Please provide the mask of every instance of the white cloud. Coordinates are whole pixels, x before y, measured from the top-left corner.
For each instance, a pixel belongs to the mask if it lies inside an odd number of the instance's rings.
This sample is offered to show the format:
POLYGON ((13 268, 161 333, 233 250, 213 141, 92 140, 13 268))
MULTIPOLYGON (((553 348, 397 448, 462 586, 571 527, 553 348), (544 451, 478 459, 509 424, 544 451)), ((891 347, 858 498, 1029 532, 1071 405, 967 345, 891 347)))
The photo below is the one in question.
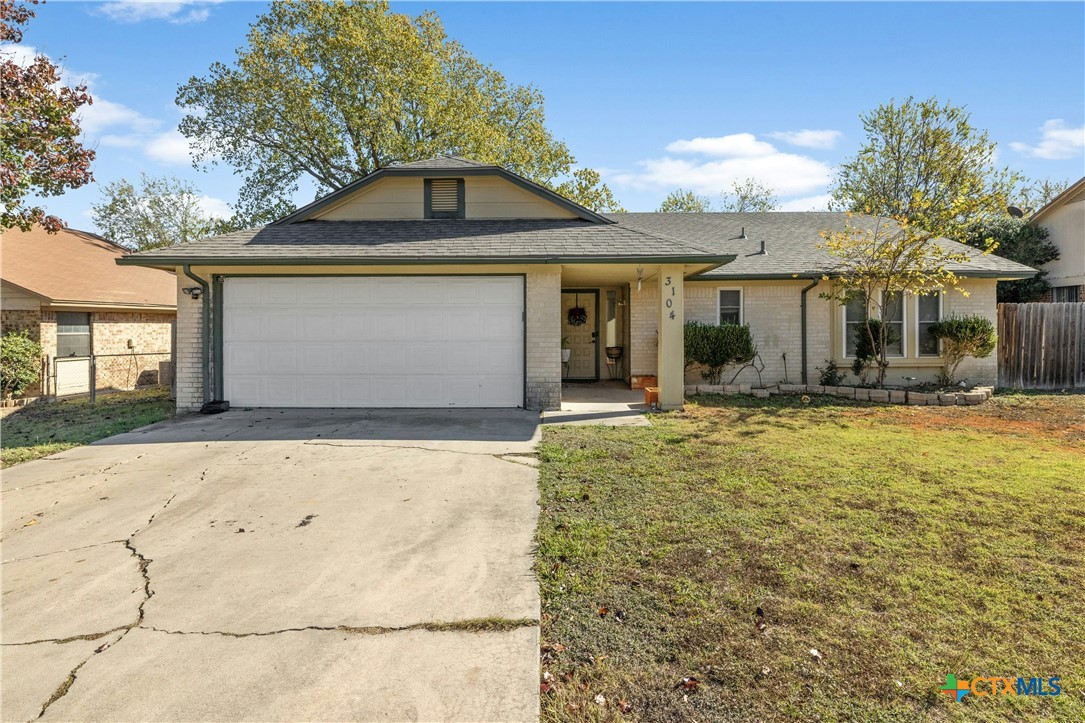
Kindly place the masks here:
POLYGON ((779 209, 781 211, 827 211, 831 196, 828 194, 816 195, 798 198, 782 202, 779 209))
POLYGON ((113 0, 115 1, 103 3, 96 11, 117 22, 126 23, 136 23, 148 20, 164 20, 176 24, 181 24, 205 21, 211 13, 207 5, 221 1, 219 0, 113 0))
POLYGON ((83 107, 79 112, 81 129, 87 136, 99 136, 103 131, 120 127, 136 132, 143 133, 153 131, 161 125, 160 121, 150 118, 127 106, 95 96, 92 104, 83 107))
POLYGON ((200 196, 197 200, 198 207, 213 218, 229 219, 233 215, 233 211, 230 207, 228 203, 221 199, 208 196, 200 196))
POLYGON ((688 188, 702 194, 712 194, 728 190, 733 183, 753 178, 782 196, 807 195, 823 191, 831 178, 831 168, 825 163, 803 155, 779 152, 772 144, 758 140, 753 134, 743 133, 717 138, 698 138, 691 141, 677 141, 668 145, 666 149, 673 153, 700 153, 713 158, 691 159, 668 156, 640 161, 638 171, 614 172, 608 177, 617 185, 626 185, 638 190, 688 188))
POLYGON ((767 134, 771 137, 794 146, 809 148, 830 149, 834 147, 837 141, 842 135, 841 131, 833 130, 819 130, 803 129, 796 131, 783 131, 767 134))
POLYGON ((145 154, 152 159, 163 163, 181 165, 187 165, 191 161, 189 141, 176 129, 157 134, 147 139, 144 149, 145 154))
POLYGON ((1027 156, 1051 160, 1056 160, 1072 158, 1080 154, 1085 146, 1085 126, 1074 128, 1068 127, 1063 119, 1053 119, 1047 121, 1040 127, 1041 137, 1040 142, 1034 146, 1020 142, 1012 142, 1010 145, 1014 150, 1027 156))
POLYGON ((667 145, 665 150, 672 153, 690 153, 714 156, 733 157, 753 157, 771 155, 777 151, 771 144, 762 141, 758 141, 752 133, 740 133, 717 137, 699 137, 688 140, 677 140, 667 145))

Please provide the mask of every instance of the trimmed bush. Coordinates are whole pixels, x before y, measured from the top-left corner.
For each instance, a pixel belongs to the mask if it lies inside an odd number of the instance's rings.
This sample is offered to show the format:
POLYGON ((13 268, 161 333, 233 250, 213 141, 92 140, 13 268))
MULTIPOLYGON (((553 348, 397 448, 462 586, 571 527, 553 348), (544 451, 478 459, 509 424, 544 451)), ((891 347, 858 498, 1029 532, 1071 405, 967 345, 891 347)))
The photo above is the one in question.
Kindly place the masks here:
POLYGON ((748 325, 729 324, 709 325, 696 322, 686 322, 684 329, 685 368, 700 367, 702 376, 709 384, 720 384, 723 370, 728 366, 749 364, 758 353, 748 325))
MULTIPOLYGON (((878 381, 879 387, 884 377, 883 357, 880 343, 883 324, 879 319, 867 319, 865 326, 861 323, 855 330, 856 351, 854 360, 852 364, 852 372, 864 384, 868 383, 866 377, 871 367, 875 365, 879 367, 878 381)), ((886 349, 899 341, 899 336, 894 330, 892 326, 888 325, 885 330, 885 343, 886 349)))
POLYGON ((962 317, 951 317, 930 325, 930 332, 941 341, 941 352, 943 367, 941 383, 948 385, 954 383, 958 366, 966 357, 985 358, 992 354, 997 345, 997 332, 994 322, 984 316, 973 315, 962 317))
POLYGON ((4 397, 22 394, 25 390, 39 381, 42 350, 41 345, 31 339, 26 330, 6 333, 0 340, 0 386, 4 397))

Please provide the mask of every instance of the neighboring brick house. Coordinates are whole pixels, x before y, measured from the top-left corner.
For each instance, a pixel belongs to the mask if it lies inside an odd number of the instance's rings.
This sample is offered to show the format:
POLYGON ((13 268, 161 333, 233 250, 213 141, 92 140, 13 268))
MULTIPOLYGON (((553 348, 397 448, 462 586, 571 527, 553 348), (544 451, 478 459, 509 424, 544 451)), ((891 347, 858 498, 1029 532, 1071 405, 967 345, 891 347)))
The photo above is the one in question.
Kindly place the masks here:
MULTIPOLYGON (((117 263, 173 270, 177 278, 177 406, 184 411, 219 398, 244 407, 519 407, 548 410, 560 406, 563 381, 656 376, 664 408, 681 406, 685 383, 683 328, 685 320, 748 322, 762 356, 764 383, 817 381, 816 367, 828 358, 849 365, 849 329, 864 311, 818 297, 831 286, 833 258, 819 248, 823 229, 842 229, 846 215, 829 213, 669 214, 597 214, 506 170, 458 158, 441 158, 382 169, 269 225, 124 257, 117 263)), ((953 291, 904 300, 896 326, 903 339, 890 362, 889 383, 903 384, 905 375, 931 381, 938 373, 937 341, 925 331, 929 323, 951 313, 979 313, 994 319, 996 281, 1033 276, 1034 269, 942 239, 969 260, 952 265, 969 297, 953 291)), ((959 372, 975 384, 993 384, 996 374, 994 357, 969 361, 959 372)), ((748 370, 739 383, 757 383, 748 370)))
POLYGON ((89 232, 66 229, 51 235, 38 226, 25 233, 13 228, 3 232, 0 278, 0 333, 25 329, 43 348, 42 380, 31 393, 73 393, 86 390, 89 382, 89 363, 78 360, 91 354, 102 355, 97 367, 97 388, 130 388, 148 383, 168 383, 170 360, 172 332, 176 315, 175 282, 172 273, 151 269, 118 266, 115 261, 129 251, 89 232), (58 380, 56 358, 76 358, 59 364, 60 376, 58 380))
POLYGON ((1041 267, 1048 272, 1047 279, 1052 288, 1046 301, 1061 302, 1085 302, 1085 176, 1045 206, 1033 214, 1028 222, 1047 228, 1049 241, 1059 249, 1060 258, 1041 267))

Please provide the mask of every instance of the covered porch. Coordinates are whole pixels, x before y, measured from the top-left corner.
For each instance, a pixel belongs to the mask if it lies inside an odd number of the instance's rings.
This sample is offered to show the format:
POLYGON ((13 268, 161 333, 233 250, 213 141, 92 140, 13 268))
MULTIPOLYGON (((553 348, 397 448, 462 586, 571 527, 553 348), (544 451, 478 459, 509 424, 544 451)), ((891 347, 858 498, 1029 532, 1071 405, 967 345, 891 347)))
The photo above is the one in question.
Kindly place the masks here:
POLYGON ((560 308, 559 322, 561 347, 562 411, 568 404, 602 403, 601 399, 587 399, 586 383, 596 395, 621 389, 634 392, 628 401, 643 404, 643 386, 659 387, 659 405, 664 409, 682 408, 684 387, 684 364, 685 278, 707 270, 702 262, 648 265, 639 263, 563 265, 561 273, 560 308), (591 386, 599 382, 609 382, 606 386, 591 386))

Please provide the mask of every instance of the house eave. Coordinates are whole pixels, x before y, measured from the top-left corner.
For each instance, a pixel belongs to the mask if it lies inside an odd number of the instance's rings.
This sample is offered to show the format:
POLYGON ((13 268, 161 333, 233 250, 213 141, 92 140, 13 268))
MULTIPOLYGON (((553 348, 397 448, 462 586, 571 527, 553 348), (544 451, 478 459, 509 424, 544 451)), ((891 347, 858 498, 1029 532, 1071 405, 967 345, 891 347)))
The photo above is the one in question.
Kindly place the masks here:
POLYGON ((511 257, 320 257, 305 256, 299 257, 143 257, 131 256, 119 258, 117 264, 169 269, 184 265, 197 266, 403 266, 430 265, 530 265, 595 264, 695 264, 713 268, 729 263, 735 259, 736 255, 691 256, 687 255, 654 255, 650 256, 583 256, 511 257))

